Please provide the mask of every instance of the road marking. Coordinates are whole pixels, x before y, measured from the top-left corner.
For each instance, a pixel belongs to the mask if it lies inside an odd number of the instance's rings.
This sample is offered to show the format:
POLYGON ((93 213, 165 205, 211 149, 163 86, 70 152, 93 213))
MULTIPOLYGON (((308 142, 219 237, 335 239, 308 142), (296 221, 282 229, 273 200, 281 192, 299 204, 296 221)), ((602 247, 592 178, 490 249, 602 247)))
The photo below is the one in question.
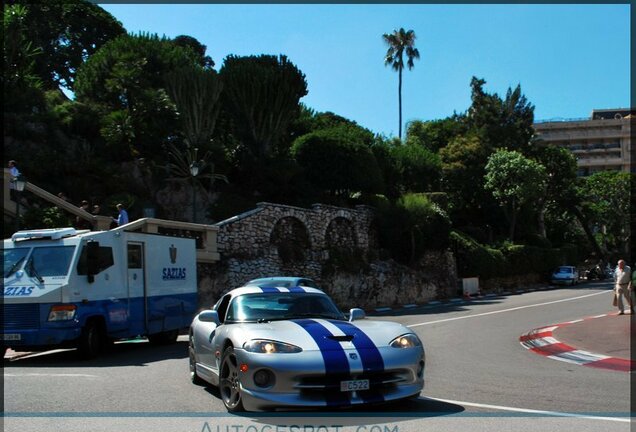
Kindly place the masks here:
POLYGON ((84 374, 62 373, 4 373, 4 377, 84 377, 97 378, 97 375, 84 374))
POLYGON ((408 325, 409 328, 439 323, 459 320, 479 317, 514 311, 548 305, 576 300, 608 293, 608 291, 601 291, 603 292, 589 294, 581 296, 547 302, 536 304, 523 306, 500 310, 494 311, 471 315, 449 318, 433 321, 408 325))
POLYGON ((531 409, 494 405, 468 402, 464 401, 450 400, 445 399, 419 396, 419 399, 441 402, 466 406, 470 406, 478 408, 494 409, 498 410, 518 412, 532 414, 536 414, 559 417, 569 417, 585 419, 619 422, 630 423, 631 419, 629 418, 611 417, 587 415, 583 414, 572 413, 531 409))

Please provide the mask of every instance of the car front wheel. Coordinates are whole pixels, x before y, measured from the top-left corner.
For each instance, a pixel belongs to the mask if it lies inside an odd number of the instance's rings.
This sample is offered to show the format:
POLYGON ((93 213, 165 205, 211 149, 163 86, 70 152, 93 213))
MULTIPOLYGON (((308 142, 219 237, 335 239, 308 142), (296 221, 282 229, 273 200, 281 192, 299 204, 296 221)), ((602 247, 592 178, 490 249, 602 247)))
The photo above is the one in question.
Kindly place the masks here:
POLYGON ((231 412, 237 412, 244 411, 241 396, 238 360, 232 346, 230 346, 223 351, 219 377, 219 391, 224 404, 227 410, 231 412))

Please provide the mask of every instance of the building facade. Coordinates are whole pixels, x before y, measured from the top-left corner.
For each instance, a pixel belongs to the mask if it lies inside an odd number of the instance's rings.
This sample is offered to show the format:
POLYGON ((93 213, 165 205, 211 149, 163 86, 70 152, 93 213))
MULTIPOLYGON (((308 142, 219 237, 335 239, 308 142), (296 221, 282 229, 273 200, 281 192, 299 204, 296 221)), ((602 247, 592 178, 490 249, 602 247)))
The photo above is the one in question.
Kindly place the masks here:
POLYGON ((606 109, 602 110, 593 110, 589 119, 580 119, 557 121, 550 120, 538 122, 533 125, 536 137, 544 143, 567 148, 577 157, 578 176, 587 176, 599 171, 610 171, 636 172, 636 167, 631 160, 632 154, 636 154, 632 148, 634 144, 631 138, 632 124, 636 119, 636 109, 606 109))

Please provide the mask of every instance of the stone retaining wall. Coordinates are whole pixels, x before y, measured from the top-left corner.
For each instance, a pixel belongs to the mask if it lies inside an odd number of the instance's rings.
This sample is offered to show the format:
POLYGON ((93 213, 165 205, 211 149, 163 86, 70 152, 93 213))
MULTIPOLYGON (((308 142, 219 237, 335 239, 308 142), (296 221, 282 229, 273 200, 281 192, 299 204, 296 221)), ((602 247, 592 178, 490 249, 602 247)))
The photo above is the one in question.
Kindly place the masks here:
POLYGON ((367 258, 376 255, 377 235, 372 207, 360 206, 352 209, 316 204, 309 209, 268 203, 259 203, 255 209, 218 223, 218 249, 221 255, 221 262, 207 265, 199 264, 200 305, 208 308, 226 291, 255 278, 279 275, 292 275, 313 278, 344 309, 355 306, 369 308, 427 302, 434 299, 451 297, 456 294, 457 280, 454 257, 450 252, 428 252, 415 269, 390 261, 380 261, 367 258), (364 262, 363 268, 355 269, 334 267, 330 255, 337 252, 364 262))

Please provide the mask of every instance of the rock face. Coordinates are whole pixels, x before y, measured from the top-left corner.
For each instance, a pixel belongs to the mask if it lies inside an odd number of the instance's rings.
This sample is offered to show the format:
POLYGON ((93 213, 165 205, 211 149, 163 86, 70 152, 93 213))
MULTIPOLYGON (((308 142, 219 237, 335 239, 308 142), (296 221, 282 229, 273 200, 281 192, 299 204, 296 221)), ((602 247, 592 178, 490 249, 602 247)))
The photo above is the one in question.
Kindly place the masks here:
POLYGON ((268 203, 259 203, 255 209, 218 223, 218 246, 222 261, 215 264, 199 264, 200 307, 209 307, 225 292, 255 278, 282 275, 304 276, 316 280, 322 288, 331 295, 341 308, 360 307, 370 309, 383 306, 396 306, 455 296, 458 284, 454 258, 450 252, 428 252, 414 269, 391 261, 378 261, 370 258, 378 255, 377 240, 373 209, 364 205, 352 209, 316 204, 309 209, 268 203))

